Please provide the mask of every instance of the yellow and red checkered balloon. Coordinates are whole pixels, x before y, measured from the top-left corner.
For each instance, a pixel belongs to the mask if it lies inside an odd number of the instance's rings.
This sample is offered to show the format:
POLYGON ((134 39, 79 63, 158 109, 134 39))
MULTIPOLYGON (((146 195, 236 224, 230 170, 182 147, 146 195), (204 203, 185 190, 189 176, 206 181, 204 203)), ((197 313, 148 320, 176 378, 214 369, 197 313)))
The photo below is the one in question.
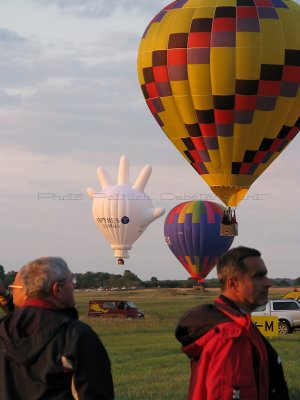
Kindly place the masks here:
POLYGON ((138 72, 140 84, 148 106, 156 120, 173 144, 206 182, 217 196, 228 206, 236 206, 245 195, 251 185, 276 158, 297 134, 300 128, 300 5, 290 0, 178 0, 171 3, 156 15, 148 26, 141 40, 138 57, 138 72))

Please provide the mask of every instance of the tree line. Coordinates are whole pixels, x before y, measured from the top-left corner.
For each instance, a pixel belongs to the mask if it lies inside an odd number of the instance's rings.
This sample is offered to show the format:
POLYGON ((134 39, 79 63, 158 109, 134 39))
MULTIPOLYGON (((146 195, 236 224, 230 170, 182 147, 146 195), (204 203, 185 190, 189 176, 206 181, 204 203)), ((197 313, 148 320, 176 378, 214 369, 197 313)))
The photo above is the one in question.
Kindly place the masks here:
MULTIPOLYGON (((124 270, 123 274, 117 274, 117 275, 104 272, 93 272, 89 271, 84 273, 78 273, 74 274, 77 282, 76 287, 78 289, 100 289, 98 288, 109 289, 113 288, 120 289, 130 289, 151 288, 155 288, 159 287, 164 288, 191 288, 197 286, 197 285, 204 288, 220 288, 218 279, 214 278, 205 280, 205 282, 198 284, 194 279, 190 278, 183 280, 160 280, 156 277, 151 277, 151 279, 143 281, 135 274, 128 270, 124 270)), ((300 277, 295 279, 281 278, 271 279, 273 287, 300 287, 300 277)), ((15 276, 17 272, 13 271, 8 271, 6 274, 4 267, 0 264, 0 279, 7 285, 11 284, 14 280, 15 276)))

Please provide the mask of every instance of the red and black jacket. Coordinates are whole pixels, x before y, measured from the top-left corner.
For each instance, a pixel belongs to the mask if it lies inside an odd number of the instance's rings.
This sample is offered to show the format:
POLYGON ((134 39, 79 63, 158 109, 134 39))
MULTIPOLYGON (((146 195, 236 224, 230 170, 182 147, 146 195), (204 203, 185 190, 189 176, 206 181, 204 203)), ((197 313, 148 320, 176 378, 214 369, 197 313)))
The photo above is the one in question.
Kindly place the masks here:
POLYGON ((196 307, 189 311, 180 318, 175 335, 182 345, 182 349, 191 360, 191 375, 188 400, 228 400, 238 393, 243 400, 289 400, 288 391, 281 363, 277 353, 265 338, 261 335, 256 327, 251 321, 249 314, 243 312, 230 300, 224 296, 220 296, 213 305, 203 305, 196 307))

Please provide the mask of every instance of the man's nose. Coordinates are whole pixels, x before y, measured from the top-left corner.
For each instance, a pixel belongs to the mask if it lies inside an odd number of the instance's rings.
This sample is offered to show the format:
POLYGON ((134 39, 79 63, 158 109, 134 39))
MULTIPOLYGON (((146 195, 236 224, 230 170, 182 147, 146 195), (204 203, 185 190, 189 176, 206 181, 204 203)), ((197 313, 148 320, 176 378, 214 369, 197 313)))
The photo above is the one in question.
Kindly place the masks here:
POLYGON ((272 284, 269 278, 266 276, 264 280, 264 286, 269 287, 273 286, 272 285, 272 284))

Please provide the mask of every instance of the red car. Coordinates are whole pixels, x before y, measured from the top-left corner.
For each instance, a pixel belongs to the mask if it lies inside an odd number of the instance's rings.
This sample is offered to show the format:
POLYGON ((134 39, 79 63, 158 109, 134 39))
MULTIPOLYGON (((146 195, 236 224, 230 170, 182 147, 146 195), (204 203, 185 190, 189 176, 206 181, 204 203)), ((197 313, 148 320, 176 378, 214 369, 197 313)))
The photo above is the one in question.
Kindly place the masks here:
POLYGON ((115 318, 138 319, 144 318, 144 314, 133 302, 125 300, 110 300, 104 299, 106 300, 90 300, 89 302, 88 317, 115 318))

